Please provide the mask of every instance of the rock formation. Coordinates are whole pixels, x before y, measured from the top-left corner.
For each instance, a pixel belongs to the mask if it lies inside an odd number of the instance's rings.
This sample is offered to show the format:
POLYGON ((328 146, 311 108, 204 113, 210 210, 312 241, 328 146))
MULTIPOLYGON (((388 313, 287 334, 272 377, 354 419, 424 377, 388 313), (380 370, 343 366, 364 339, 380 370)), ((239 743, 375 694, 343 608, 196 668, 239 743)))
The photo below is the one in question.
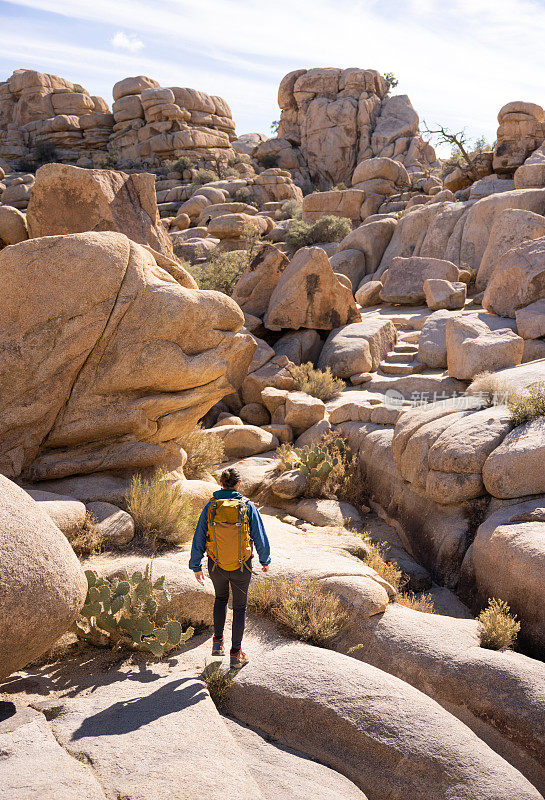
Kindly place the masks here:
POLYGON ((19 69, 6 81, 0 84, 0 156, 13 163, 24 157, 32 157, 37 148, 55 148, 59 161, 83 161, 88 165, 97 164, 106 154, 114 123, 114 119, 105 101, 99 97, 92 96, 82 87, 60 77, 29 70, 19 69))
POLYGON ((433 148, 422 141, 418 133, 419 119, 407 96, 388 96, 389 84, 376 70, 318 68, 309 70, 301 69, 287 74, 280 84, 278 98, 281 114, 277 139, 269 140, 257 148, 257 157, 272 156, 277 158, 279 166, 291 170, 302 182, 308 177, 321 189, 343 182, 350 186, 355 166, 372 157, 383 156, 400 161, 413 176, 422 176, 426 167, 436 163, 436 157, 433 148))
POLYGON ((243 324, 243 316, 234 302, 219 293, 198 291, 182 269, 165 258, 133 242, 120 233, 94 232, 32 239, 1 251, 0 268, 6 285, 2 297, 2 380, 1 471, 12 478, 23 474, 38 480, 99 471, 153 467, 169 461, 180 466, 183 457, 175 439, 193 426, 214 403, 240 385, 256 346, 248 335, 236 334, 243 324))

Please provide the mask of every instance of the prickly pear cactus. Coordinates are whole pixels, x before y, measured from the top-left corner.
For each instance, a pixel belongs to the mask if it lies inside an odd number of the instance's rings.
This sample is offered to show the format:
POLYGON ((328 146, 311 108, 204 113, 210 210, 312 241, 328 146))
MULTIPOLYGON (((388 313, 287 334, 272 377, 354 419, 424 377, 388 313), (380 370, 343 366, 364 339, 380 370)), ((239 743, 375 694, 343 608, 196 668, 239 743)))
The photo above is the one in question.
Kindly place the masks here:
POLYGON ((98 646, 127 647, 151 653, 156 656, 161 657, 174 648, 185 642, 193 635, 194 630, 191 626, 183 632, 180 623, 174 620, 168 620, 163 627, 156 627, 155 621, 158 608, 158 598, 161 594, 169 602, 170 596, 165 586, 165 575, 153 580, 151 574, 151 566, 147 565, 143 573, 138 571, 129 576, 125 570, 120 577, 111 579, 99 577, 91 569, 85 572, 88 583, 88 593, 79 618, 74 624, 74 631, 79 638, 98 646))
POLYGON ((339 462, 338 458, 331 456, 326 447, 318 445, 311 445, 313 446, 303 448, 297 451, 301 462, 301 472, 305 477, 326 479, 333 469, 339 462))

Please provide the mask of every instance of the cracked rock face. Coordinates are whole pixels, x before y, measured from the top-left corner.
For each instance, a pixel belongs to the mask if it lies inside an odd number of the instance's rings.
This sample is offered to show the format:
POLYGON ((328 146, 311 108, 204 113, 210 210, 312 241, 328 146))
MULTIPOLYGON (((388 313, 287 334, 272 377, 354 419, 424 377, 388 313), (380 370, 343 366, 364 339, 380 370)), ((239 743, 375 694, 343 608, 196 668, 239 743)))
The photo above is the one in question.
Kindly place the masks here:
POLYGON ((0 300, 0 383, 3 387, 0 420, 0 472, 8 476, 43 480, 107 470, 140 469, 168 463, 173 468, 183 463, 176 439, 194 426, 213 404, 239 386, 256 348, 251 336, 238 333, 245 319, 235 302, 217 292, 196 290, 190 277, 172 261, 114 232, 90 232, 28 240, 0 252, 0 269, 6 285, 0 300))

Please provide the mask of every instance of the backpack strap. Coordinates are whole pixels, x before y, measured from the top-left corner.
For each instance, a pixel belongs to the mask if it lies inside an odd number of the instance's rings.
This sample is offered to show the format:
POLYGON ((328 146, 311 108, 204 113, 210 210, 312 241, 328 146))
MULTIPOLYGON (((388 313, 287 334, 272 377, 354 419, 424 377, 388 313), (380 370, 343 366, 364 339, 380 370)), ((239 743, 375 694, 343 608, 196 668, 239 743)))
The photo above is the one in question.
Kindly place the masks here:
POLYGON ((252 574, 253 571, 242 558, 242 534, 243 528, 247 528, 249 533, 249 524, 246 501, 240 499, 238 506, 238 519, 237 523, 239 539, 239 561, 241 573, 246 567, 252 574))

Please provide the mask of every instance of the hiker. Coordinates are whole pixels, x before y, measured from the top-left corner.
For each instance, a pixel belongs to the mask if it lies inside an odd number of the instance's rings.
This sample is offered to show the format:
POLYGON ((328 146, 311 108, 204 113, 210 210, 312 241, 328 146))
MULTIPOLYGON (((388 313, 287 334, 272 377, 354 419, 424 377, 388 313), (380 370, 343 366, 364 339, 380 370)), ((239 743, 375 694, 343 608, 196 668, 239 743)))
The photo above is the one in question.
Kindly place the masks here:
POLYGON ((230 586, 233 600, 232 646, 230 653, 230 667, 238 670, 250 660, 241 647, 245 624, 248 589, 252 575, 253 544, 256 549, 263 572, 267 572, 271 561, 269 543, 260 514, 253 503, 240 493, 240 475, 236 469, 230 468, 223 471, 220 477, 221 489, 213 493, 213 497, 205 506, 198 521, 193 539, 189 567, 193 571, 199 584, 204 585, 204 577, 202 569, 202 560, 205 550, 208 556, 208 572, 215 589, 214 618, 213 656, 225 655, 223 634, 230 586))

